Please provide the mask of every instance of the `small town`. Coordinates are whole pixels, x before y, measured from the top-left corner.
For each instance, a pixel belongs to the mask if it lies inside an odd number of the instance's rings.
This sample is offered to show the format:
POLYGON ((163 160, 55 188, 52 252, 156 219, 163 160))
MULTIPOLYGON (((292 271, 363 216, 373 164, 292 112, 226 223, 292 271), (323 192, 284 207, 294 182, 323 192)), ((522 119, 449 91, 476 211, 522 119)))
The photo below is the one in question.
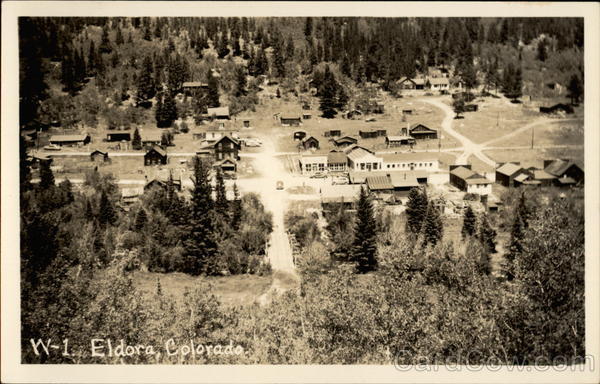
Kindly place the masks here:
POLYGON ((20 21, 20 44, 35 44, 48 38, 53 43, 21 56, 21 106, 21 225, 23 361, 28 363, 181 364, 391 364, 400 351, 430 358, 433 363, 475 347, 486 357, 508 350, 507 364, 566 355, 573 365, 585 354, 583 304, 584 214, 584 120, 582 20, 561 17, 554 20, 498 18, 415 19, 321 18, 25 18, 20 21), (235 343, 246 352, 225 357, 195 356, 192 362, 179 355, 89 356, 85 332, 131 345, 204 338, 197 343, 235 343), (68 336, 80 352, 68 357, 33 355, 30 342, 50 332, 58 340, 68 336), (69 324, 54 328, 41 319, 54 316, 69 324))

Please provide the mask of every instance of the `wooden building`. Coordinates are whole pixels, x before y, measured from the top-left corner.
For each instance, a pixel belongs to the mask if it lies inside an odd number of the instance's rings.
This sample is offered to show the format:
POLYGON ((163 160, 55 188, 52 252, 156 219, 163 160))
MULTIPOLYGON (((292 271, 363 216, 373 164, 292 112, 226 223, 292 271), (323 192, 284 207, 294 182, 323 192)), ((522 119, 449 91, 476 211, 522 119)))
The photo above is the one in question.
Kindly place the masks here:
POLYGON ((105 163, 110 161, 108 153, 98 150, 94 150, 90 155, 90 159, 92 162, 99 163, 105 163))
POLYGON ((357 139, 349 136, 346 136, 333 140, 334 145, 338 148, 344 148, 352 145, 356 145, 359 141, 357 139))
POLYGON ((120 131, 115 131, 107 133, 107 141, 110 142, 131 141, 133 135, 130 130, 124 130, 120 131))
POLYGON ((301 140, 301 146, 305 149, 303 150, 315 149, 319 149, 319 141, 313 136, 308 136, 301 140))
POLYGON ((437 131, 428 127, 421 123, 417 123, 410 126, 409 131, 409 135, 413 137, 413 138, 417 140, 424 139, 437 139, 437 131))
POLYGON ((302 124, 300 116, 294 116, 288 115, 286 116, 281 116, 280 118, 280 122, 282 126, 299 126, 302 124))
POLYGON ((389 148, 396 147, 400 147, 406 145, 407 145, 411 146, 415 144, 415 139, 409 136, 386 136, 385 142, 387 147, 389 148))
POLYGON ((50 144, 62 146, 82 146, 90 143, 91 139, 88 134, 68 134, 66 135, 52 135, 49 140, 50 144))
POLYGON ((156 145, 149 149, 144 156, 144 166, 157 165, 167 165, 167 152, 161 147, 156 145))

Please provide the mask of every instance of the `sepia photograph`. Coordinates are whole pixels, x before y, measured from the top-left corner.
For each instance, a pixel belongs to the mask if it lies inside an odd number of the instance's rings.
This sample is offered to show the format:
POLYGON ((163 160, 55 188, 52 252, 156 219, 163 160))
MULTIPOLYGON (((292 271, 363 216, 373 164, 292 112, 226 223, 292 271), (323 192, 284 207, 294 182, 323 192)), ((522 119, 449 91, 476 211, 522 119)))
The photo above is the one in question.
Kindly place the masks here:
MULTIPOLYGON (((586 63, 588 33, 583 16, 554 15, 474 16, 343 16, 274 16, 212 15, 201 11, 187 15, 105 15, 20 15, 14 19, 18 89, 11 90, 15 120, 1 127, 13 136, 11 169, 19 171, 19 184, 11 187, 18 216, 9 239, 4 221, 2 243, 10 241, 17 270, 13 304, 18 310, 13 358, 19 365, 108 365, 162 365, 384 366, 397 381, 415 367, 500 368, 518 372, 597 372, 598 362, 589 347, 589 328, 598 324, 586 322, 586 241, 599 233, 586 231, 586 208, 598 215, 598 191, 585 188, 591 182, 597 189, 598 161, 584 150, 588 138, 586 113, 597 117, 598 99, 590 102, 585 91, 590 67, 597 73, 598 62, 586 63)), ((3 217, 6 182, 3 157, 3 217)))

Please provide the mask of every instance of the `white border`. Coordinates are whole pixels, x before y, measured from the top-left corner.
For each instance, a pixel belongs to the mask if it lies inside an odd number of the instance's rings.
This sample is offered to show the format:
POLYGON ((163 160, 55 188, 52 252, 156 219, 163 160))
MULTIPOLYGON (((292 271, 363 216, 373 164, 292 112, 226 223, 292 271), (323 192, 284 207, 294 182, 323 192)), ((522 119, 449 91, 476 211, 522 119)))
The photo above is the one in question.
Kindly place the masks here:
POLYGON ((219 382, 378 382, 383 383, 403 381, 420 382, 542 382, 547 383, 570 382, 599 382, 599 337, 598 326, 600 319, 598 303, 599 269, 599 250, 600 206, 598 178, 599 172, 598 152, 600 145, 598 106, 599 102, 599 3, 568 3, 432 2, 428 3, 354 2, 204 2, 57 2, 44 1, 40 2, 2 2, 2 124, 1 137, 2 180, 1 287, 2 291, 1 382, 219 382), (586 207, 586 352, 596 357, 595 371, 576 374, 552 371, 516 374, 504 368, 496 372, 453 373, 441 368, 436 372, 399 372, 391 366, 185 366, 21 365, 19 336, 19 273, 18 236, 19 232, 18 173, 18 87, 17 20, 18 15, 39 16, 328 16, 358 16, 391 17, 422 16, 428 17, 479 16, 487 17, 566 16, 585 18, 585 168, 587 176, 585 189, 586 207))

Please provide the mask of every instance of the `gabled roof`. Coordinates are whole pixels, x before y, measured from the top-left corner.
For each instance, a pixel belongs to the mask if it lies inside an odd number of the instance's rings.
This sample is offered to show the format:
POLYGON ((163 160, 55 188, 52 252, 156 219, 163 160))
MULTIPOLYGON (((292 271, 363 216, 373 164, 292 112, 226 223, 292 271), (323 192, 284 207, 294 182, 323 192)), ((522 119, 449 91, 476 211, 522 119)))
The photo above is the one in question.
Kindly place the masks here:
POLYGON ((214 163, 215 165, 220 166, 226 163, 229 163, 234 165, 238 163, 237 162, 229 158, 225 158, 225 159, 218 161, 214 163))
POLYGON ((513 178, 515 181, 522 182, 526 180, 530 177, 527 173, 522 173, 513 178))
POLYGON ((575 184, 576 182, 573 178, 569 177, 561 177, 556 179, 558 183, 565 185, 571 184, 575 184))
POLYGON ((449 84, 449 79, 444 77, 437 77, 433 78, 429 78, 428 81, 433 85, 445 85, 449 84))
POLYGON ((304 143, 312 139, 313 140, 317 142, 318 144, 318 139, 317 139, 313 136, 309 136, 305 137, 301 142, 304 143))
POLYGON ((465 180, 474 175, 476 174, 471 170, 467 168, 461 166, 454 169, 450 172, 451 174, 456 176, 464 180, 465 180))
POLYGON ((332 163, 336 164, 341 163, 346 163, 347 161, 347 157, 345 153, 343 152, 332 151, 328 153, 327 158, 328 163, 332 163))
POLYGON ((295 120, 293 119, 301 120, 301 116, 299 115, 283 115, 279 118, 282 120, 295 120))
POLYGON ((52 135, 50 138, 50 142, 63 142, 82 141, 86 141, 84 140, 90 136, 87 134, 70 134, 68 135, 52 135))
POLYGON ((215 148, 217 144, 226 139, 234 143, 236 146, 240 146, 240 144, 238 140, 228 135, 224 135, 215 142, 214 144, 215 148))
POLYGON ((534 178, 534 179, 539 180, 555 179, 557 177, 548 173, 544 170, 539 169, 535 169, 533 170, 532 170, 534 178))
POLYGON ((348 152, 347 153, 348 158, 355 162, 362 159, 367 158, 374 158, 378 160, 381 159, 378 157, 372 152, 368 150, 361 147, 354 147, 352 151, 348 152))
POLYGON ((496 169, 496 172, 498 172, 509 177, 520 171, 522 168, 518 165, 514 163, 509 162, 502 165, 496 169))
POLYGON ((548 173, 552 175, 558 176, 562 176, 569 168, 573 166, 573 165, 579 167, 573 162, 568 160, 558 159, 556 160, 555 160, 547 166, 544 170, 548 173))
POLYGON ((328 160, 327 156, 323 155, 309 155, 305 156, 302 156, 299 161, 303 164, 308 164, 319 163, 326 164, 328 160))
POLYGON ((207 108, 207 114, 210 116, 214 115, 217 116, 229 116, 229 107, 218 107, 214 108, 207 108))
POLYGON ((389 175, 391 183, 394 188, 405 187, 415 187, 419 185, 417 178, 417 174, 414 172, 390 172, 389 175))
POLYGON ((474 174, 475 177, 471 177, 465 180, 467 184, 492 184, 492 182, 486 178, 481 176, 477 174, 474 174))
POLYGON ((165 150, 161 147, 156 145, 147 151, 146 155, 154 151, 161 155, 162 156, 166 156, 167 154, 165 150))
POLYGON ((97 149, 93 151, 92 151, 90 155, 92 155, 97 154, 95 153, 102 154, 104 156, 108 155, 108 152, 101 151, 97 149))
POLYGON ((376 176, 368 176, 366 179, 366 183, 370 190, 390 190, 394 188, 392 184, 388 175, 378 175, 376 176))
POLYGON ((142 187, 135 187, 133 188, 123 188, 121 191, 121 196, 124 198, 130 198, 137 197, 143 194, 144 192, 144 188, 142 187))
POLYGON ((420 132, 437 132, 436 130, 432 129, 421 123, 414 123, 416 124, 412 124, 409 129, 411 134, 413 134, 413 131, 420 132))
POLYGON ((335 143, 339 143, 348 142, 357 143, 358 141, 357 139, 349 136, 345 136, 334 140, 335 143))

